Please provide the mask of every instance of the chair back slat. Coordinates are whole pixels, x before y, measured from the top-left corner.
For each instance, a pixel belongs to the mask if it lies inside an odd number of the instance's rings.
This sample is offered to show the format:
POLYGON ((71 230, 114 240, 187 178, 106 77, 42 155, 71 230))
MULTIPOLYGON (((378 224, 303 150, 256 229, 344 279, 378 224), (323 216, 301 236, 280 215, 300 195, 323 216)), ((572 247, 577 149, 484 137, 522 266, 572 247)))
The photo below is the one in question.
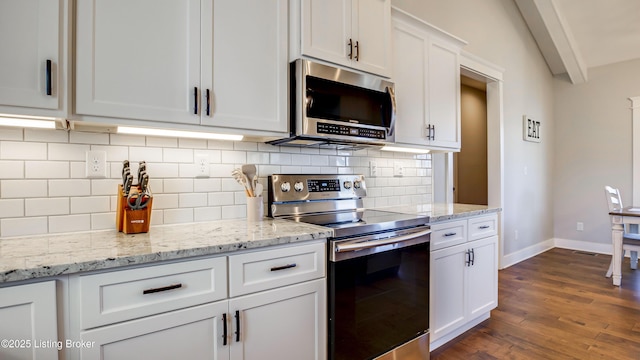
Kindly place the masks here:
POLYGON ((622 209, 623 207, 620 194, 619 189, 608 186, 605 186, 605 193, 609 209, 609 211, 614 211, 622 209))

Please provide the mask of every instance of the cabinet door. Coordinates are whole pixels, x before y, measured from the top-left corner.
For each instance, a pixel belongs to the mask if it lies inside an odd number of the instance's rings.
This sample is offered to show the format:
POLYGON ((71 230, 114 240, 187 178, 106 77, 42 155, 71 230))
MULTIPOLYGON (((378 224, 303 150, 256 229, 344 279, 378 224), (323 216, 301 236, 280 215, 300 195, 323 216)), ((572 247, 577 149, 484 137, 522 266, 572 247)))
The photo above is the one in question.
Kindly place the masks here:
POLYGON ((430 294, 430 330, 432 342, 437 339, 464 324, 465 320, 465 300, 466 292, 465 288, 466 258, 466 244, 455 246, 431 252, 430 265, 431 281, 430 294))
POLYGON ((200 5, 200 0, 173 1, 169 0, 112 0, 108 1, 78 0, 76 6, 76 114, 197 124, 201 116, 194 114, 196 97, 194 91, 200 96, 200 5))
POLYGON ((429 119, 430 124, 435 126, 431 146, 455 149, 460 149, 460 77, 458 49, 433 39, 430 46, 428 63, 429 69, 429 90, 428 97, 429 119))
POLYGON ((470 320, 497 307, 498 285, 497 244, 497 235, 483 239, 468 243, 468 247, 473 250, 472 255, 473 263, 468 269, 467 287, 468 291, 467 296, 467 315, 470 320))
POLYGON ((57 85, 59 80, 61 40, 62 33, 61 24, 63 6, 61 0, 34 0, 30 1, 18 0, 2 0, 0 4, 0 48, 2 52, 0 59, 0 104, 4 105, 53 109, 59 109, 59 102, 60 90, 57 85), (46 94, 46 61, 51 60, 51 95, 46 94))
POLYGON ((203 67, 203 89, 212 89, 209 114, 204 103, 202 121, 204 125, 282 132, 287 132, 287 76, 288 4, 287 0, 236 0, 234 1, 213 1, 213 38, 211 42, 203 38, 203 49, 205 57, 213 58, 213 67, 203 67))
POLYGON ((86 360, 136 360, 141 359, 170 360, 181 359, 198 360, 229 359, 229 346, 223 345, 223 328, 222 314, 226 313, 228 302, 224 300, 216 303, 204 305, 104 327, 93 330, 82 332, 80 336, 82 341, 89 345, 81 350, 81 359, 86 360))
POLYGON ((369 72, 386 77, 390 77, 391 63, 391 12, 390 8, 391 4, 391 0, 353 0, 353 11, 356 16, 353 17, 352 33, 352 37, 357 43, 358 49, 353 48, 357 56, 357 61, 353 66, 361 70, 369 72))
POLYGON ((350 66, 351 61, 349 57, 350 52, 355 44, 356 39, 352 38, 352 0, 301 0, 302 9, 301 48, 302 54, 346 66, 350 66), (349 40, 352 40, 352 47, 349 46, 349 40))
POLYGON ((55 281, 48 282, 0 288, 0 339, 12 341, 9 345, 0 347, 0 359, 25 360, 51 360, 58 359, 58 348, 50 344, 58 341, 57 326, 56 290, 55 281))
POLYGON ((258 360, 268 359, 291 360, 302 360, 309 359, 320 360, 326 358, 327 337, 326 320, 326 279, 321 279, 246 296, 230 300, 229 305, 230 315, 235 314, 238 310, 240 318, 240 338, 238 342, 232 333, 231 357, 235 359, 258 360))
POLYGON ((428 80, 427 74, 428 38, 424 33, 417 30, 398 21, 394 21, 393 28, 393 50, 394 62, 393 77, 395 85, 397 107, 396 112, 396 142, 408 144, 421 145, 427 145, 426 123, 427 115, 426 103, 428 80))

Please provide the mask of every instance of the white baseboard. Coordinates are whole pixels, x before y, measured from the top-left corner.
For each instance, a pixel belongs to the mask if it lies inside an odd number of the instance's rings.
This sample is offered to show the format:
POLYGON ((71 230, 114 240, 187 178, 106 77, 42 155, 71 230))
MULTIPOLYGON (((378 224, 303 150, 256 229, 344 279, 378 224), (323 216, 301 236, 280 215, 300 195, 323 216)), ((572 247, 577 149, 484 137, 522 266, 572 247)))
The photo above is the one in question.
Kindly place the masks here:
POLYGON ((555 247, 554 239, 549 239, 542 242, 528 247, 510 254, 503 256, 501 263, 501 269, 504 269, 516 264, 555 247))
POLYGON ((434 341, 431 341, 429 350, 432 351, 436 349, 457 337, 461 335, 465 332, 479 324, 490 317, 490 310, 471 321, 443 336, 434 341))
MULTIPOLYGON (((552 238, 542 242, 504 256, 501 263, 501 269, 504 269, 553 248, 559 248, 610 255, 612 254, 612 244, 597 243, 585 241, 557 238, 552 238)), ((625 257, 629 257, 628 253, 625 257)))

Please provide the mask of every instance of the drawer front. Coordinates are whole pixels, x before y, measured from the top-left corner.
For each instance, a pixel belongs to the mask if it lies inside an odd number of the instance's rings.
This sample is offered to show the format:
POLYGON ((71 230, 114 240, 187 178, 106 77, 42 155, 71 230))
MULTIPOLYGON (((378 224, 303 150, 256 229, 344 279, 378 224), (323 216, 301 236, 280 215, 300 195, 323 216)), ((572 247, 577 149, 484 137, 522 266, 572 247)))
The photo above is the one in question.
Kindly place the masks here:
POLYGON ((325 263, 326 243, 316 243, 307 245, 289 247, 278 249, 262 251, 229 256, 229 291, 231 297, 242 295, 301 282, 324 277, 326 267, 325 263))
POLYGON ((496 235, 497 233, 497 215, 493 215, 483 216, 469 219, 469 241, 471 241, 496 235))
POLYGON ((211 259, 197 260, 89 275, 79 277, 81 316, 81 329, 87 329, 113 323, 142 317, 227 298, 227 290, 226 281, 227 277, 226 256, 211 259))
POLYGON ((431 232, 430 248, 432 251, 463 243, 467 241, 467 220, 461 220, 457 221, 454 221, 442 223, 437 223, 431 224, 432 234, 431 232))

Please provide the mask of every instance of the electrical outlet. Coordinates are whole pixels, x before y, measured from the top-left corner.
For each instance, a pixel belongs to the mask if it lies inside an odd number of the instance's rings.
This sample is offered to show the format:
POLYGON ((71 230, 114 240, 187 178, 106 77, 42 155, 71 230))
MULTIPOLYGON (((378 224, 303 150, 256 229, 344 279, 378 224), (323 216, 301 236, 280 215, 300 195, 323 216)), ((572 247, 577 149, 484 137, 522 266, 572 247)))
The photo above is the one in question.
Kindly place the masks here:
POLYGON ((210 176, 210 164, 209 155, 205 154, 198 154, 194 156, 195 177, 200 178, 206 178, 210 176))
POLYGON ((374 162, 373 160, 369 162, 370 177, 376 177, 378 172, 377 164, 375 160, 374 162))
POLYGON ((404 172, 404 170, 403 166, 401 162, 394 162, 394 176, 397 177, 402 177, 404 172))
POLYGON ((577 222, 576 230, 578 231, 582 231, 584 230, 584 226, 583 222, 577 222))
POLYGON ((86 178, 107 178, 106 163, 106 151, 98 151, 92 150, 86 152, 86 178))

